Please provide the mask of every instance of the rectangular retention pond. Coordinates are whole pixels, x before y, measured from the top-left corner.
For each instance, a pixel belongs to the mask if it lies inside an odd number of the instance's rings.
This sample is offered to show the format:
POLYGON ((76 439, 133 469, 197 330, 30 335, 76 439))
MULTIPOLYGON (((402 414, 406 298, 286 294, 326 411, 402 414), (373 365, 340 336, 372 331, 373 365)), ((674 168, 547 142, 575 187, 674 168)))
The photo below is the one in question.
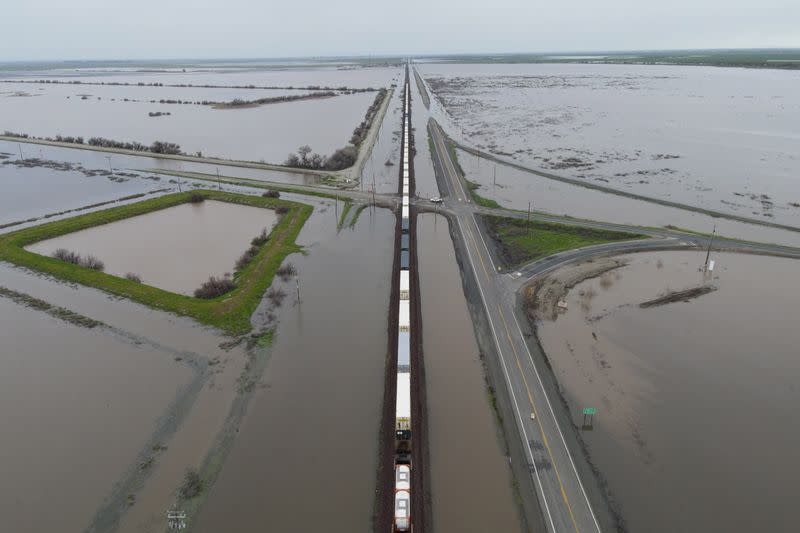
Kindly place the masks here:
POLYGON ((211 276, 221 276, 228 272, 233 272, 236 260, 250 245, 250 241, 264 229, 269 233, 277 220, 274 210, 210 200, 197 204, 187 203, 76 232, 36 243, 28 247, 29 251, 50 256, 56 249, 63 248, 83 255, 93 255, 105 263, 105 272, 119 276, 131 273, 139 275, 144 283, 177 293, 190 294, 211 276))

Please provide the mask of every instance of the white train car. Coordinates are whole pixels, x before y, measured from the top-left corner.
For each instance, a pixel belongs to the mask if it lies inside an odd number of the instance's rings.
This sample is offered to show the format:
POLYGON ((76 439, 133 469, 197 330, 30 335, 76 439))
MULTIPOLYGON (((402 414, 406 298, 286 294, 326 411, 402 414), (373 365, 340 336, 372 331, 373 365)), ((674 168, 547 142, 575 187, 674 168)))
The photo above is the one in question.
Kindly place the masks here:
POLYGON ((398 319, 397 359, 395 431, 395 478, 393 528, 395 532, 412 532, 411 507, 411 449, 412 444, 411 389, 410 260, 409 240, 410 224, 410 203, 409 199, 410 183, 409 147, 410 123, 409 119, 410 99, 410 86, 406 70, 405 99, 405 111, 403 119, 402 186, 400 271, 399 290, 400 295, 398 319))
POLYGON ((395 492, 394 530, 398 532, 406 532, 411 530, 411 501, 410 492, 404 490, 395 492))

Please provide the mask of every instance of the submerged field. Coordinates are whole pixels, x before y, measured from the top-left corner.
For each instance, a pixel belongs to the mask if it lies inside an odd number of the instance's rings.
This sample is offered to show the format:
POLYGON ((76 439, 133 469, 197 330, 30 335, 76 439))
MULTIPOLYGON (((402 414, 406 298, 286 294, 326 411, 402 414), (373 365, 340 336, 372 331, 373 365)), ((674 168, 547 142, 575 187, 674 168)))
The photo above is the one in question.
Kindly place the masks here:
POLYGON ((379 88, 387 88, 399 80, 399 68, 332 68, 324 65, 289 68, 265 65, 227 68, 171 69, 75 70, 67 73, 58 69, 3 72, 0 78, 0 130, 40 137, 64 136, 89 138, 100 137, 122 142, 137 142, 148 146, 155 141, 175 142, 185 154, 253 162, 281 163, 300 146, 309 145, 313 151, 326 156, 347 144, 355 127, 362 121, 379 88), (315 99, 229 107, 205 104, 265 99, 305 97, 318 95, 315 99))
POLYGON ((698 271, 706 256, 698 252, 641 253, 619 258, 624 266, 609 265, 605 273, 578 283, 566 297, 567 310, 538 323, 538 335, 593 465, 597 468, 626 530, 652 532, 738 530, 795 531, 793 496, 800 436, 791 413, 799 398, 793 377, 800 371, 796 355, 799 339, 793 313, 798 303, 798 293, 789 289, 798 269, 796 260, 745 255, 711 254, 717 265, 711 278, 698 271), (673 303, 651 301, 667 292, 705 286, 717 288, 710 293, 671 299, 673 303), (582 431, 582 407, 597 407, 592 429, 582 431))
POLYGON ((4 529, 11 531, 83 530, 92 520, 97 508, 117 481, 131 468, 137 468, 141 449, 146 446, 159 418, 194 376, 191 368, 167 351, 147 343, 137 343, 99 327, 88 329, 13 302, 0 294, 0 335, 4 339, 0 363, 0 422, 6 430, 0 462, 4 477, 1 504, 4 529), (45 507, 48 513, 37 512, 45 507))
POLYGON ((448 132, 467 144, 531 167, 625 191, 749 217, 800 226, 796 179, 800 164, 795 154, 800 144, 795 125, 800 119, 800 100, 792 89, 800 77, 800 72, 700 67, 550 64, 421 64, 416 66, 434 92, 435 100, 444 106, 437 117, 449 124, 448 132))

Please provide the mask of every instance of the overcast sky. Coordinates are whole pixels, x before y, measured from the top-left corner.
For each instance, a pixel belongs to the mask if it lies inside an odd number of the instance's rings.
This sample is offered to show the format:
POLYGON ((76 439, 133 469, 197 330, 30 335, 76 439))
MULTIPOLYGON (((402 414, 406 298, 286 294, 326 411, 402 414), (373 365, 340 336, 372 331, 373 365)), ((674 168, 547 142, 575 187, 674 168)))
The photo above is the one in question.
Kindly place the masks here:
POLYGON ((800 47, 800 0, 672 0, 655 2, 651 0, 410 0, 403 3, 383 0, 107 0, 20 0, 3 2, 0 24, 0 60, 280 57, 348 55, 529 52, 652 49, 782 47, 800 47))

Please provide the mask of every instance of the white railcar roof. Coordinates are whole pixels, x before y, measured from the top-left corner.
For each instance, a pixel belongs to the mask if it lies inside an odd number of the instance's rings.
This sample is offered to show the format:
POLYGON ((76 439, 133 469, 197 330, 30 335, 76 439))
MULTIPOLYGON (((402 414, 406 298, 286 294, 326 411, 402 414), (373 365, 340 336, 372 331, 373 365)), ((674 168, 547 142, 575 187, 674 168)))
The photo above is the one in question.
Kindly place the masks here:
POLYGON ((400 300, 399 305, 399 325, 402 329, 402 327, 410 327, 410 305, 408 300, 400 300))
POLYGON ((410 278, 409 271, 400 271, 400 291, 410 291, 410 278))
POLYGON ((396 418, 411 418, 411 404, 410 381, 410 373, 407 372, 397 373, 396 413, 396 418))

